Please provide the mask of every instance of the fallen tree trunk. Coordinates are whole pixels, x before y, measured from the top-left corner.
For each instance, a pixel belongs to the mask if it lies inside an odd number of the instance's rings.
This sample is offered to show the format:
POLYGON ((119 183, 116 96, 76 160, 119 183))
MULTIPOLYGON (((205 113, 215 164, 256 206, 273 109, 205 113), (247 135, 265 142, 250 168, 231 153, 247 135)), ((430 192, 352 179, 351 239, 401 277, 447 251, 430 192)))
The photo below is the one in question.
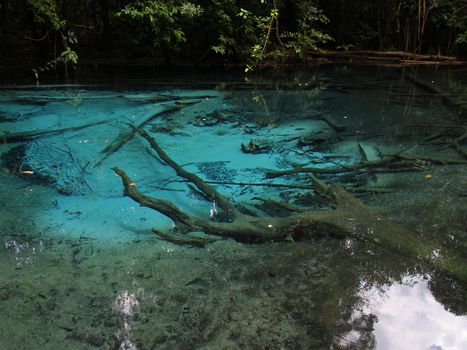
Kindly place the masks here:
MULTIPOLYGON (((240 241, 253 242, 282 241, 291 238, 295 240, 311 239, 323 236, 330 236, 340 238, 352 238, 379 243, 392 250, 411 257, 418 257, 435 266, 454 274, 460 278, 467 280, 467 264, 463 259, 450 252, 437 249, 413 233, 391 221, 356 198, 351 195, 340 185, 335 184, 328 186, 312 175, 313 183, 317 192, 329 199, 338 208, 327 210, 307 210, 285 217, 261 217, 244 214, 240 212, 224 198, 227 202, 225 209, 233 211, 226 221, 215 221, 207 215, 203 217, 188 214, 177 207, 170 202, 146 196, 138 190, 135 182, 121 169, 114 167, 114 172, 121 177, 125 195, 141 205, 155 210, 165 215, 174 221, 174 227, 172 232, 164 232, 163 236, 167 239, 171 234, 175 235, 172 241, 176 242, 181 235, 192 232, 201 231, 210 235, 229 237, 240 241)), ((199 190, 209 197, 222 196, 197 176, 184 170, 164 152, 157 142, 142 130, 141 135, 148 141, 161 158, 181 176, 195 184, 199 190)), ((156 233, 161 231, 154 229, 156 233)))

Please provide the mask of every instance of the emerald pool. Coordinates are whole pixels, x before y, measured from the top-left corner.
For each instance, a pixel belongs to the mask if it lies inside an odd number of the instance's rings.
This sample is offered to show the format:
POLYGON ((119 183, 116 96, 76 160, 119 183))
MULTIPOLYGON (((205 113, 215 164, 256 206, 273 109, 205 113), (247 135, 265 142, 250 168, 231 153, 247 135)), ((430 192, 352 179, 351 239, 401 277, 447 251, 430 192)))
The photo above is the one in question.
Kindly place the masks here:
POLYGON ((467 349, 467 154, 467 85, 464 68, 397 68, 335 65, 302 71, 258 73, 245 79, 239 75, 205 73, 156 75, 142 79, 86 80, 73 84, 3 85, 0 89, 0 240, 0 349, 431 349, 467 349), (132 179, 127 188, 172 204, 190 216, 227 226, 218 202, 174 171, 138 132, 143 129, 180 168, 212 185, 241 215, 279 223, 304 212, 336 212, 340 205, 316 187, 316 177, 326 185, 340 184, 359 207, 345 211, 335 222, 345 233, 321 225, 305 235, 293 226, 280 238, 250 237, 246 232, 220 236, 198 232, 178 236, 198 237, 204 244, 180 244, 153 231, 170 232, 176 225, 172 219, 125 196, 121 179, 111 168, 119 167, 132 179), (413 238, 399 241, 378 226, 381 220, 389 228, 413 238))

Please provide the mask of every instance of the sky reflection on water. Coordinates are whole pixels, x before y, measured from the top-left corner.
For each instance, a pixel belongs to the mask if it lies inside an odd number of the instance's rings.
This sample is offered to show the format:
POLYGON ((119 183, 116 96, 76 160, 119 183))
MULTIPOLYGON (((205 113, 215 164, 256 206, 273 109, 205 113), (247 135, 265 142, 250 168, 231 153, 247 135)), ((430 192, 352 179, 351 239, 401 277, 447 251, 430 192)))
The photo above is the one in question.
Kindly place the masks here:
POLYGON ((374 325, 374 333, 378 350, 416 349, 425 350, 458 350, 467 349, 467 316, 457 316, 445 310, 442 304, 437 301, 428 288, 428 281, 421 278, 412 279, 408 282, 404 280, 404 284, 395 284, 385 288, 383 292, 374 288, 362 293, 368 303, 363 313, 367 314, 372 313, 377 316, 378 321, 374 325))

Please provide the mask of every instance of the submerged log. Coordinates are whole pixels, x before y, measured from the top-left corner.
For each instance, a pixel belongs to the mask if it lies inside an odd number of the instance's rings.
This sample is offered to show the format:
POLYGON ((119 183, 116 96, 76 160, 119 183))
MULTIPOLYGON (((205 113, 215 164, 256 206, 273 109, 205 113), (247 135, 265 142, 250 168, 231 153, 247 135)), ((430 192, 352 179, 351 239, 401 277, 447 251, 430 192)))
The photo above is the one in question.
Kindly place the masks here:
POLYGON ((198 102, 193 102, 191 103, 182 105, 178 104, 171 104, 163 106, 163 108, 157 112, 139 122, 137 125, 128 127, 127 129, 120 132, 117 136, 110 144, 100 151, 99 156, 92 164, 92 168, 100 166, 104 161, 106 159, 121 148, 125 144, 132 139, 137 130, 153 120, 158 117, 160 117, 165 114, 171 113, 198 102))
POLYGON ((435 247, 408 230, 391 221, 375 210, 370 208, 358 199, 349 194, 340 184, 327 185, 312 175, 313 183, 317 192, 324 196, 335 205, 337 209, 321 210, 307 210, 285 217, 260 217, 241 213, 221 195, 209 186, 201 179, 183 169, 165 153, 155 140, 142 130, 140 132, 164 161, 176 171, 178 175, 194 183, 202 193, 216 196, 227 202, 222 204, 225 209, 233 211, 234 215, 229 216, 222 221, 215 221, 211 218, 192 215, 184 212, 170 202, 146 196, 138 190, 134 181, 121 169, 113 168, 114 172, 121 177, 124 189, 124 195, 129 197, 142 206, 148 207, 161 213, 173 220, 175 225, 173 230, 162 234, 166 237, 174 236, 171 240, 176 241, 179 235, 191 232, 200 231, 210 235, 229 237, 240 241, 251 242, 283 241, 291 238, 295 240, 305 240, 325 236, 340 238, 351 238, 378 243, 398 253, 413 257, 418 257, 438 268, 442 269, 454 274, 463 280, 467 280, 467 263, 462 258, 451 252, 435 247))
MULTIPOLYGON (((370 144, 363 142, 358 142, 358 146, 363 160, 367 162, 371 162, 380 161, 381 159, 379 152, 376 147, 370 144)), ((372 179, 373 181, 378 182, 378 178, 376 174, 372 171, 369 171, 368 174, 372 179)))
MULTIPOLYGON (((273 170, 266 172, 266 178, 273 178, 282 176, 286 175, 290 175, 302 173, 331 174, 338 174, 351 172, 362 169, 377 168, 385 166, 391 163, 395 164, 395 160, 391 158, 370 162, 366 161, 353 165, 341 165, 341 168, 331 168, 309 167, 299 167, 285 170, 281 170, 275 171, 273 170)), ((404 165, 402 164, 396 163, 395 165, 404 165)))
MULTIPOLYGON (((242 186, 265 187, 269 187, 291 189, 301 189, 312 190, 315 188, 311 185, 291 184, 272 183, 256 182, 246 182, 224 181, 215 181, 205 180, 204 182, 208 184, 213 184, 227 186, 242 186)), ((370 186, 372 187, 362 187, 344 186, 348 192, 363 193, 391 193, 395 190, 388 188, 370 186)), ((187 182, 187 180, 172 180, 169 182, 187 182)))
POLYGON ((453 148, 460 154, 467 159, 467 149, 463 145, 467 139, 467 125, 454 125, 432 124, 412 124, 411 127, 435 128, 446 129, 440 132, 433 133, 429 136, 424 139, 424 144, 433 144, 444 145, 448 148, 453 148), (446 136, 448 130, 457 130, 459 129, 463 132, 458 136, 446 136))
POLYGON ((403 72, 403 76, 409 79, 416 84, 433 93, 442 98, 446 103, 459 109, 459 111, 463 114, 467 113, 467 106, 464 101, 460 101, 451 94, 447 92, 440 87, 435 84, 431 81, 427 81, 416 74, 413 74, 404 70, 403 72))
POLYGON ((35 138, 55 134, 79 130, 90 127, 106 123, 106 121, 99 121, 97 122, 81 125, 55 129, 42 129, 31 131, 17 132, 13 133, 5 132, 0 137, 0 141, 3 143, 8 143, 28 141, 35 138))
POLYGON ((341 165, 341 168, 331 168, 309 167, 300 167, 284 170, 271 170, 265 173, 267 178, 274 178, 287 175, 291 175, 303 173, 328 174, 339 174, 353 172, 358 170, 367 169, 389 168, 394 169, 410 169, 414 166, 413 170, 420 170, 416 167, 418 162, 422 161, 435 164, 452 165, 462 165, 467 163, 463 160, 435 158, 419 156, 409 156, 398 154, 394 154, 390 155, 386 155, 386 158, 381 160, 365 161, 352 165, 341 165))
POLYGON ((222 195, 196 175, 187 171, 169 157, 153 138, 148 135, 143 129, 140 129, 140 135, 148 141, 152 149, 156 152, 160 159, 173 168, 177 174, 179 176, 193 183, 207 198, 211 198, 224 212, 225 215, 231 219, 235 217, 238 212, 234 206, 229 202, 227 198, 222 195))

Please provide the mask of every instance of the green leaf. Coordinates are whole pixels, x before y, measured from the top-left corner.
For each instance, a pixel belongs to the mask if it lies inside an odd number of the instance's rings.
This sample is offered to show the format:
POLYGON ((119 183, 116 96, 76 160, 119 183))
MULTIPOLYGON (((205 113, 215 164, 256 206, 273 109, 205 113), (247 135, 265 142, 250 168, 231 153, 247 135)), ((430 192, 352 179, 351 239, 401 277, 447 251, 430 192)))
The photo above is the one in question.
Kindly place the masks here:
POLYGON ((226 49, 225 46, 221 45, 211 46, 212 49, 215 53, 224 55, 226 53, 226 49))

